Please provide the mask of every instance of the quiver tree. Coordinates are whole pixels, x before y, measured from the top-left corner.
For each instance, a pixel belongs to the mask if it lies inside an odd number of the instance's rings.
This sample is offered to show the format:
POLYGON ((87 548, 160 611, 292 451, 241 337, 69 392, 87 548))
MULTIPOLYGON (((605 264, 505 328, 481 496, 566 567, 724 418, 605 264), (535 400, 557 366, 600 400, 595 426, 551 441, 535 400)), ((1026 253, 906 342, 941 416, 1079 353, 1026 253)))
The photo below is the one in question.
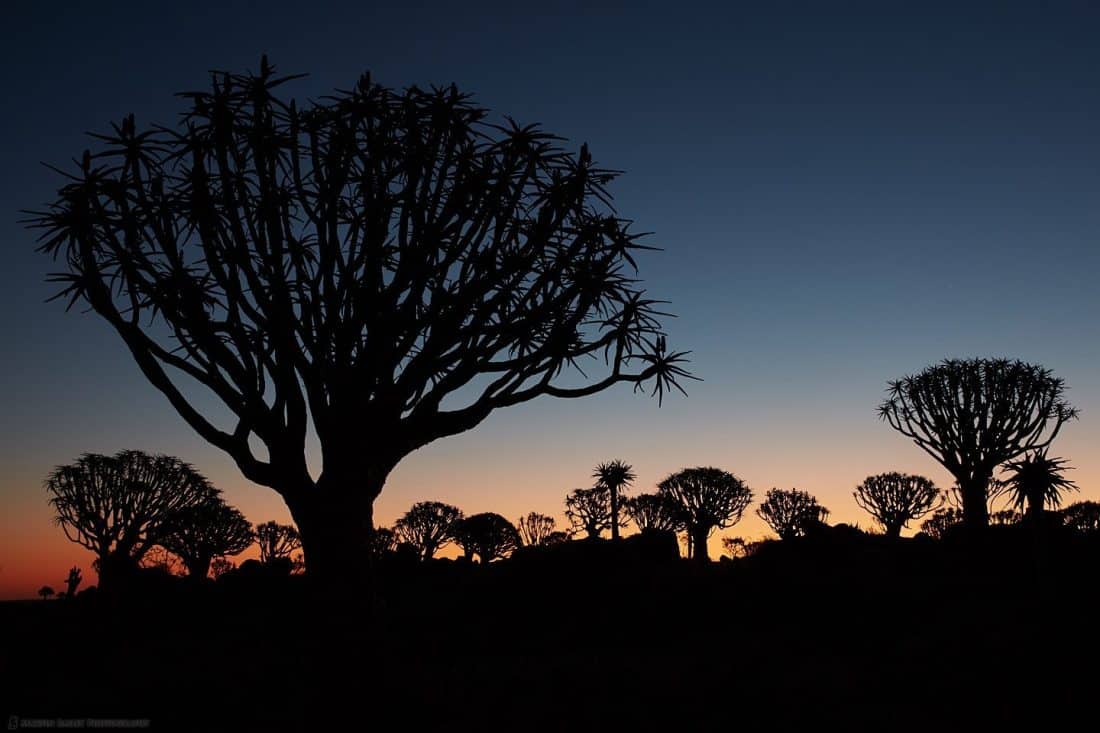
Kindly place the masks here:
POLYGON ((677 532, 684 529, 682 519, 679 513, 677 504, 673 501, 670 495, 663 493, 641 494, 626 500, 626 510, 632 520, 641 532, 654 531, 668 531, 677 532))
POLYGON ((290 561, 291 556, 294 551, 301 549, 302 544, 299 532, 294 526, 280 524, 274 521, 269 521, 255 526, 254 532, 255 539, 260 551, 260 561, 264 563, 271 563, 282 560, 290 561))
POLYGON ((1064 459, 1048 457, 1046 448, 1036 451, 1017 460, 1006 463, 1007 476, 1001 483, 1004 492, 1008 494, 1012 509, 1024 512, 1024 521, 1033 526, 1041 523, 1045 506, 1055 510, 1061 505, 1063 492, 1079 490, 1077 485, 1063 474, 1071 468, 1064 459))
POLYGON ((398 542, 397 536, 394 530, 386 527, 375 527, 372 533, 370 545, 370 559, 377 561, 393 553, 396 549, 398 542))
POLYGON ((927 519, 920 524, 921 531, 930 537, 937 540, 943 539, 949 530, 962 524, 962 512, 955 508, 948 507, 937 510, 927 519))
POLYGON ((943 502, 942 494, 932 481, 922 476, 890 472, 868 477, 855 489, 853 495, 857 504, 871 515, 883 528, 886 536, 897 538, 910 521, 916 521, 938 508, 943 502))
POLYGON ((455 528, 455 541, 464 551, 466 559, 471 559, 476 554, 483 565, 507 556, 521 544, 519 532, 507 519, 497 513, 479 513, 465 518, 458 521, 455 528))
POLYGON ((806 492, 795 489, 783 490, 773 488, 766 493, 765 498, 755 512, 783 540, 807 535, 807 531, 824 522, 829 514, 829 510, 820 505, 814 497, 806 492))
POLYGON ((989 521, 988 499, 992 477, 996 468, 1027 452, 1044 448, 1056 437, 1063 424, 1077 416, 1077 411, 1064 400, 1064 382, 1041 366, 1003 359, 971 359, 967 360, 945 360, 917 374, 889 383, 888 396, 879 408, 879 416, 934 458, 954 476, 960 491, 964 524, 971 528, 985 527, 989 521))
POLYGON ((237 555, 252 545, 256 538, 251 525, 239 510, 226 504, 220 497, 216 496, 200 504, 175 511, 167 519, 157 538, 157 543, 180 558, 192 578, 200 579, 208 576, 213 558, 237 555))
POLYGON ((215 492, 207 480, 188 464, 175 457, 145 454, 139 451, 123 451, 113 456, 86 453, 73 464, 57 467, 47 478, 45 483, 56 518, 68 538, 94 552, 101 587, 109 588, 118 578, 135 570, 148 550, 156 543, 167 519, 175 512, 207 501, 215 492))
POLYGON ((740 520, 745 509, 752 501, 752 492, 739 478, 721 469, 710 467, 697 467, 684 469, 669 476, 658 484, 658 490, 674 507, 689 536, 693 557, 701 562, 709 561, 707 539, 713 530, 731 527, 740 520))
POLYGON ((463 513, 458 507, 435 501, 426 501, 414 504, 395 524, 394 529, 399 542, 406 543, 416 548, 421 560, 430 560, 443 545, 453 540, 456 523, 463 518, 463 513))
POLYGON ((51 586, 45 585, 38 590, 38 595, 40 595, 44 601, 55 595, 54 589, 51 586))
POLYGON ((556 521, 553 517, 535 512, 530 512, 519 520, 516 526, 523 546, 534 546, 547 544, 548 538, 555 534, 556 521))
MULTIPOLYGON (((584 531, 586 539, 597 539, 604 530, 611 527, 612 521, 610 494, 604 487, 597 486, 592 488, 578 488, 568 494, 565 501, 565 515, 570 524, 574 534, 584 531)), ((617 518, 621 524, 625 523, 625 505, 620 505, 621 516, 617 518)))
POLYGON ((277 95, 292 76, 278 76, 265 57, 257 74, 213 73, 209 89, 181 94, 188 104, 179 127, 139 129, 132 115, 99 136, 99 152, 84 152, 53 203, 27 221, 41 232, 40 251, 62 262, 59 298, 88 305, 116 330, 145 376, 199 435, 231 456, 246 478, 280 493, 301 531, 311 574, 339 584, 360 569, 372 526, 372 505, 401 458, 436 439, 470 430, 495 410, 543 396, 584 397, 624 382, 661 396, 685 377, 684 354, 667 351, 656 302, 646 297, 634 274, 640 235, 612 210, 606 187, 618 174, 597 166, 585 146, 570 154, 552 134, 505 119, 500 125, 456 88, 387 90, 364 75, 351 88, 300 106, 277 95), (321 445, 322 469, 315 477, 306 466, 310 428, 321 445), (188 395, 193 384, 205 389, 222 404, 210 413, 188 395), (214 418, 225 408, 232 417, 224 425, 214 418))
POLYGON ((78 567, 74 566, 70 570, 67 575, 65 582, 66 588, 65 593, 65 597, 70 599, 75 597, 78 588, 82 581, 82 570, 78 567))
POLYGON ((630 486, 637 477, 630 465, 620 460, 614 460, 609 462, 599 464, 595 470, 593 476, 596 480, 596 485, 608 491, 610 508, 610 527, 612 540, 619 540, 619 535, 621 510, 622 492, 630 486))

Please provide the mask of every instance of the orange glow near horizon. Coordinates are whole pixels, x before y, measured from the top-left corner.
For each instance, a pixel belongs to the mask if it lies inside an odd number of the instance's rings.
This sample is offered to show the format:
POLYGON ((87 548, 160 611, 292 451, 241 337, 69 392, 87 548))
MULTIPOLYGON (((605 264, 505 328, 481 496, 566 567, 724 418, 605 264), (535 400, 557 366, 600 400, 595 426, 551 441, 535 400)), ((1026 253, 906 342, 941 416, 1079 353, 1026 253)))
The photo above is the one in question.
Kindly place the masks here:
MULTIPOLYGON (((943 488, 951 484, 948 474, 918 448, 867 414, 837 418, 832 431, 809 415, 787 426, 779 418, 738 425, 690 424, 686 407, 658 407, 641 399, 627 409, 627 417, 584 410, 584 423, 571 427, 561 423, 569 405, 545 408, 533 404, 495 415, 475 431, 442 440, 407 457, 395 470, 375 506, 375 523, 388 526, 415 501, 434 499, 454 504, 468 513, 495 511, 514 521, 531 510, 551 514, 563 526, 562 506, 567 491, 591 484, 594 465, 616 457, 632 463, 639 477, 629 493, 649 492, 669 473, 686 466, 713 465, 729 470, 748 482, 758 500, 769 487, 798 488, 814 494, 830 511, 829 523, 849 522, 869 529, 874 524, 851 498, 852 489, 867 475, 893 470, 926 475, 943 488)), ((52 465, 69 457, 29 456, 24 464, 0 478, 0 494, 9 497, 0 524, 0 599, 33 598, 43 584, 61 592, 68 569, 75 564, 84 570, 84 588, 96 582, 91 552, 69 541, 54 522, 41 481, 52 465)), ((225 455, 194 442, 195 455, 182 455, 207 475, 252 522, 291 520, 288 511, 274 491, 245 482, 225 455)), ((1068 458, 1081 491, 1068 496, 1068 502, 1100 498, 1100 463, 1092 452, 1097 429, 1085 418, 1065 428, 1052 453, 1068 458)), ((739 524, 715 533, 708 546, 712 559, 721 556, 721 537, 740 536, 754 540, 771 534, 754 512, 755 501, 739 524)), ((168 445, 139 446, 156 452, 171 452, 168 445)), ((255 547, 234 560, 256 556, 255 547)), ((453 547, 443 554, 455 556, 453 547)))

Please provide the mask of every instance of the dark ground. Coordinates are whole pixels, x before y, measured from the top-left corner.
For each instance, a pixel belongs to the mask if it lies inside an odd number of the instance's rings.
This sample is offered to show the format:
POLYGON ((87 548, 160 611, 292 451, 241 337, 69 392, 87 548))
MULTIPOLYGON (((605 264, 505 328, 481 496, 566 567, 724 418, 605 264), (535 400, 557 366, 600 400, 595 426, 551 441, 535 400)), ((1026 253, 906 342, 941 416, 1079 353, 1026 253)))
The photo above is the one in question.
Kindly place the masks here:
POLYGON ((1068 538, 1037 545, 1029 534, 997 531, 981 541, 936 542, 836 534, 766 546, 752 558, 700 567, 686 561, 655 558, 636 542, 629 551, 583 544, 482 567, 450 562, 385 571, 376 603, 359 604, 353 587, 339 601, 313 601, 305 578, 211 584, 201 589, 174 582, 126 601, 87 594, 74 600, 0 603, 5 680, 0 712, 31 718, 150 718, 153 730, 713 730, 858 729, 985 730, 1009 724, 1051 730, 1095 728, 1100 637, 1095 626, 1100 543, 1068 538))

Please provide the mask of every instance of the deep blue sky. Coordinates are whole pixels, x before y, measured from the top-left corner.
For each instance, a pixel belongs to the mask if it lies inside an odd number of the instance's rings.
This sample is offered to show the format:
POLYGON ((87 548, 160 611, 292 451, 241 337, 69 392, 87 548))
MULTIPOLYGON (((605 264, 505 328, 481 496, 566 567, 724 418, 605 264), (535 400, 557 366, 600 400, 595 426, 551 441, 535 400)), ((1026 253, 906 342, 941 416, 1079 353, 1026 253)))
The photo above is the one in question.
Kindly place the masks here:
POLYGON ((368 3, 109 3, 59 5, 40 3, 6 7, 2 42, 4 175, 0 182, 0 233, 4 254, 0 278, 0 405, 0 496, 31 524, 45 521, 40 480, 47 469, 82 452, 137 447, 180 454, 213 475, 245 509, 276 512, 277 501, 238 480, 227 459, 201 444, 139 376, 119 342, 93 315, 64 314, 42 281, 49 265, 17 222, 17 210, 50 200, 58 179, 38 162, 63 163, 89 145, 82 134, 132 111, 143 122, 171 122, 181 107, 171 92, 205 85, 207 69, 253 69, 264 52, 284 71, 312 74, 289 89, 301 99, 351 84, 361 70, 390 86, 455 82, 490 108, 590 145, 599 162, 627 172, 613 188, 620 210, 665 249, 641 261, 651 292, 673 302, 672 342, 695 351, 695 371, 706 380, 662 410, 624 389, 582 402, 539 402, 493 418, 476 433, 418 453, 399 469, 378 508, 384 522, 418 498, 445 498, 473 509, 558 511, 563 491, 585 482, 594 460, 620 455, 639 464, 646 485, 684 464, 715 463, 745 475, 756 489, 799 484, 835 503, 834 516, 855 516, 847 493, 863 475, 897 466, 944 478, 919 451, 876 421, 873 411, 886 382, 946 356, 1007 355, 1042 362, 1066 378, 1083 416, 1059 445, 1083 479, 1100 477, 1093 449, 1100 432, 1098 253, 1100 173, 1100 12, 1091 3, 745 3, 709 6, 680 2, 654 7, 448 3, 378 7, 368 3))

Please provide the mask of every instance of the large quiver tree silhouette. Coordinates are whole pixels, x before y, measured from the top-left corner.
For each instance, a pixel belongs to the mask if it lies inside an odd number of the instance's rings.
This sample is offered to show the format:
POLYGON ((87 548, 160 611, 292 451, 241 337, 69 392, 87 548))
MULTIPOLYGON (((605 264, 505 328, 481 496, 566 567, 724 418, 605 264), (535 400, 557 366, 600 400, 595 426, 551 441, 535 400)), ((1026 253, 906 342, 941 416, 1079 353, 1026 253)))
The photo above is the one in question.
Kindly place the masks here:
POLYGON ((458 521, 455 526, 454 535, 456 543, 463 549, 467 559, 471 559, 476 554, 482 565, 488 564, 497 559, 505 557, 521 545, 520 533, 506 518, 498 514, 489 512, 471 515, 458 521))
POLYGON ((896 538, 911 521, 919 520, 942 505, 943 495, 931 480, 921 476, 894 472, 889 472, 868 477, 852 492, 857 504, 871 515, 883 528, 886 536, 896 538))
POLYGON ((68 538, 95 553, 101 588, 109 588, 136 569, 147 551, 158 541, 166 522, 174 513, 205 502, 217 494, 209 482, 191 466, 177 458, 129 450, 113 455, 85 454, 72 464, 57 467, 47 478, 45 483, 56 518, 68 538))
POLYGON ((736 476, 717 468, 709 467, 687 468, 669 476, 658 484, 658 491, 674 506, 689 535, 694 559, 703 562, 709 561, 707 540, 713 530, 730 527, 740 520, 745 509, 751 503, 753 495, 748 486, 736 476))
POLYGON ((398 541, 415 547, 421 560, 431 560, 441 547, 454 539, 457 523, 464 518, 463 512, 457 507, 438 501, 416 502, 395 524, 394 529, 398 541))
POLYGON ((1017 360, 995 359, 948 359, 917 374, 889 383, 887 399, 878 407, 880 416, 943 465, 956 479, 962 501, 963 523, 970 528, 984 527, 989 524, 988 498, 992 476, 997 467, 1026 452, 1043 448, 1051 443, 1064 423, 1077 417, 1077 411, 1064 400, 1065 383, 1046 368, 1017 360))
POLYGON ((767 492, 756 513, 783 540, 804 536, 816 525, 823 524, 830 512, 818 502, 816 498, 807 492, 795 489, 787 490, 773 488, 767 492))
POLYGON ((290 568, 291 554, 302 547, 300 533, 294 526, 281 524, 274 521, 269 521, 256 525, 254 532, 255 539, 260 551, 260 561, 269 564, 281 561, 287 562, 290 568))
POLYGON ((341 584, 360 567, 369 542, 373 503, 397 462, 420 446, 474 428, 494 410, 543 396, 584 397, 624 382, 661 396, 684 376, 684 354, 668 352, 656 308, 633 275, 639 236, 610 207, 606 186, 617 173, 597 167, 585 146, 572 155, 551 134, 507 120, 498 125, 456 88, 389 90, 363 76, 352 88, 301 107, 276 95, 285 81, 264 58, 257 74, 214 73, 210 90, 181 94, 190 103, 181 127, 138 129, 131 115, 100 138, 102 150, 84 154, 54 203, 28 221, 42 231, 40 249, 66 265, 53 279, 71 305, 81 300, 114 326, 147 378, 201 436, 230 455, 246 477, 281 494, 300 529, 308 568, 341 584), (231 424, 221 425, 184 391, 194 383, 207 389, 231 412, 231 424), (310 420, 321 446, 322 468, 315 478, 307 469, 306 444, 310 420))
POLYGON ((523 546, 538 546, 548 544, 552 542, 551 538, 556 535, 556 521, 553 517, 536 512, 531 512, 519 519, 516 528, 523 546))
POLYGON ((213 558, 237 555, 250 547, 256 539, 252 526, 239 510, 226 504, 219 495, 199 504, 171 512, 158 536, 157 543, 181 559, 193 579, 207 578, 213 558))

